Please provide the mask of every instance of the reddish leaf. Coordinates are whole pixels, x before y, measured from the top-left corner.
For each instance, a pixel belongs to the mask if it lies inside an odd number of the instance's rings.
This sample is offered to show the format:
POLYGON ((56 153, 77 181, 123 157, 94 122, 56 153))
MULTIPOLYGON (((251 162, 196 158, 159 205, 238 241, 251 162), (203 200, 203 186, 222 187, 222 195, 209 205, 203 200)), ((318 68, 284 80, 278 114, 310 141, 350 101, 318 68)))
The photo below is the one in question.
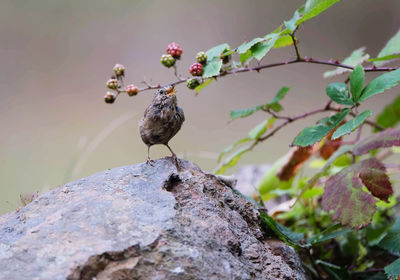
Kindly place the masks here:
POLYGON ((393 194, 393 190, 389 178, 386 173, 386 169, 384 165, 379 161, 373 158, 372 157, 368 163, 368 166, 364 166, 360 172, 359 176, 361 180, 371 193, 376 197, 384 201, 388 202, 388 197, 393 194))
POLYGON ((290 150, 286 157, 287 158, 285 162, 277 173, 277 177, 281 180, 286 181, 290 180, 293 176, 295 176, 300 167, 301 167, 315 151, 315 145, 311 145, 313 146, 301 147, 295 147, 290 150))
POLYGON ((374 195, 382 199, 387 199, 387 197, 392 191, 392 189, 383 164, 374 158, 370 158, 355 164, 344 169, 328 179, 325 185, 325 190, 322 199, 322 208, 326 211, 334 210, 332 218, 339 221, 343 225, 347 225, 356 228, 360 228, 369 224, 376 209, 376 199, 372 196, 374 195), (364 183, 371 192, 365 192, 362 188, 364 183))
POLYGON ((356 155, 361 155, 367 153, 372 150, 379 148, 389 147, 396 146, 400 146, 400 130, 397 130, 389 128, 383 131, 372 135, 362 140, 355 145, 353 152, 356 155))
MULTIPOLYGON (((326 137, 325 141, 323 145, 320 149, 319 151, 319 155, 324 159, 326 160, 329 159, 332 154, 340 147, 339 142, 341 142, 342 138, 343 137, 340 137, 334 140, 331 140, 333 133, 338 129, 336 128, 330 132, 326 137)), ((345 122, 346 121, 342 121, 339 125, 338 127, 344 124, 345 122)))

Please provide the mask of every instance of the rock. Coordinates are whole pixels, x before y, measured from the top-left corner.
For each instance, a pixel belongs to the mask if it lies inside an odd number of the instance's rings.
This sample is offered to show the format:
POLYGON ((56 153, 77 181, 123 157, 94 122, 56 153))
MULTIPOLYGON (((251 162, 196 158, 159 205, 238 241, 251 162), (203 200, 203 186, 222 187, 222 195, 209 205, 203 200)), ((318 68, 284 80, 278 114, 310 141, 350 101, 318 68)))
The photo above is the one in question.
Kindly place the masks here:
POLYGON ((247 279, 307 279, 295 250, 280 241, 271 238, 263 228, 257 208, 213 175, 205 173, 191 162, 180 160, 181 167, 178 171, 170 158, 155 160, 154 166, 143 164, 127 166, 105 171, 52 190, 40 196, 20 210, 0 217, 0 279, 15 280, 98 279, 247 279))

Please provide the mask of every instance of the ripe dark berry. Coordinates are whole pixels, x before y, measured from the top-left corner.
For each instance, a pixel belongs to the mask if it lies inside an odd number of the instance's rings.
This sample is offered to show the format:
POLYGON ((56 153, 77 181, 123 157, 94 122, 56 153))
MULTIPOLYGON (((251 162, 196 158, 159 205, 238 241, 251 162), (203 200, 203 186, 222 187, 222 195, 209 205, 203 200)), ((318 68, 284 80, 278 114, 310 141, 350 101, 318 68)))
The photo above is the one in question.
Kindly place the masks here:
POLYGON ((199 52, 198 54, 197 52, 196 58, 198 62, 204 65, 205 63, 206 65, 207 60, 207 56, 205 52, 199 52))
POLYGON ((203 68, 202 64, 198 63, 194 63, 190 66, 189 71, 193 76, 201 76, 203 72, 203 68))
POLYGON ((133 96, 137 95, 139 89, 134 84, 130 84, 126 86, 126 91, 129 96, 133 96))
POLYGON ((117 77, 120 76, 124 76, 125 68, 122 64, 115 64, 114 68, 113 69, 113 70, 115 73, 117 77))
POLYGON ((167 46, 166 52, 174 57, 174 58, 179 59, 181 55, 183 52, 182 48, 177 43, 173 42, 167 46))
POLYGON ((104 95, 105 102, 110 104, 114 103, 114 102, 116 98, 116 94, 112 92, 107 92, 105 96, 104 95))
POLYGON ((170 67, 174 65, 176 60, 175 59, 172 55, 168 54, 163 54, 165 55, 162 55, 160 60, 163 65, 169 68, 170 67))
POLYGON ((118 83, 117 79, 113 78, 112 78, 108 80, 106 84, 107 87, 111 89, 117 89, 118 85, 118 83))
POLYGON ((187 80, 187 84, 186 84, 188 88, 193 90, 194 89, 201 83, 197 80, 199 79, 194 78, 190 78, 192 79, 187 80))

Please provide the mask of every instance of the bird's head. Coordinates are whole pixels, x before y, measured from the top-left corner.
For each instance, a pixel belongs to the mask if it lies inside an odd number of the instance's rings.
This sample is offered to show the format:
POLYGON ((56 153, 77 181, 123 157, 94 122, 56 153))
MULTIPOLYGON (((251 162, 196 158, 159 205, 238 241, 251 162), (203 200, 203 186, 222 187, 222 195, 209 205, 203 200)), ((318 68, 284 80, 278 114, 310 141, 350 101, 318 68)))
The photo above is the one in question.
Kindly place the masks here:
POLYGON ((157 94, 164 96, 172 97, 175 93, 176 93, 175 88, 172 84, 171 86, 169 86, 162 88, 158 90, 157 94))

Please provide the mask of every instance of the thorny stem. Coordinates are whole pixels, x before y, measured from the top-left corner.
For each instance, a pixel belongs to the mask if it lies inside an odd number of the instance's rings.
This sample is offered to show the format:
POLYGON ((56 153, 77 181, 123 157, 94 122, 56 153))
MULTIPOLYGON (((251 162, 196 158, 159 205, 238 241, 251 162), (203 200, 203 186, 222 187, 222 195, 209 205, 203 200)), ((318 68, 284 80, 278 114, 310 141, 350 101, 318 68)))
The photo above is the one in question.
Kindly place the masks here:
MULTIPOLYGON (((348 69, 352 70, 355 67, 343 64, 336 61, 330 60, 326 60, 309 58, 305 57, 306 58, 298 58, 291 60, 261 65, 258 65, 254 67, 247 67, 239 68, 224 72, 209 78, 216 78, 229 75, 247 72, 257 71, 258 72, 263 69, 272 68, 274 67, 286 65, 298 63, 310 63, 315 64, 326 65, 348 69)), ((139 92, 145 91, 153 89, 159 89, 171 85, 177 85, 185 82, 191 78, 184 79, 180 78, 178 80, 168 84, 164 85, 159 84, 155 85, 148 84, 144 87, 139 89, 139 92)), ((364 68, 364 72, 379 72, 392 71, 400 68, 398 67, 377 67, 373 66, 364 68)), ((126 91, 122 90, 121 93, 126 91)))

